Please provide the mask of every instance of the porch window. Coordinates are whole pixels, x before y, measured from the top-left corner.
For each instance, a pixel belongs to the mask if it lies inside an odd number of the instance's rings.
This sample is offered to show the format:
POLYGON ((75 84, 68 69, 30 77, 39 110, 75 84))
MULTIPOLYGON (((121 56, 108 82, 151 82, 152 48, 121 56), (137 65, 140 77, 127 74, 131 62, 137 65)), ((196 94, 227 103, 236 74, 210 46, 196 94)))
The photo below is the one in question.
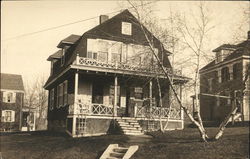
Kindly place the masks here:
POLYGON ((66 81, 68 80, 64 81, 63 86, 63 105, 66 106, 64 105, 68 104, 68 100, 67 91, 68 85, 68 81, 66 81))
POLYGON ((143 91, 141 87, 135 87, 134 90, 135 95, 135 99, 143 99, 143 91))
MULTIPOLYGON (((110 89, 109 104, 112 105, 114 105, 114 101, 115 91, 114 85, 112 85, 111 84, 110 89)), ((117 86, 117 106, 120 106, 120 98, 121 100, 120 95, 120 86, 117 86)))
POLYGON ((2 117, 1 121, 4 122, 15 122, 15 111, 11 110, 2 110, 2 117))
POLYGON ((61 85, 58 85, 57 90, 57 106, 58 108, 62 106, 63 106, 63 84, 59 84, 61 85))
POLYGON ((103 85, 101 84, 93 84, 92 91, 92 103, 103 104, 103 85))
POLYGON ((54 106, 54 89, 51 89, 50 92, 50 110, 53 110, 54 106))
POLYGON ((16 99, 16 93, 15 92, 5 91, 7 92, 3 92, 3 102, 8 103, 15 103, 16 99))

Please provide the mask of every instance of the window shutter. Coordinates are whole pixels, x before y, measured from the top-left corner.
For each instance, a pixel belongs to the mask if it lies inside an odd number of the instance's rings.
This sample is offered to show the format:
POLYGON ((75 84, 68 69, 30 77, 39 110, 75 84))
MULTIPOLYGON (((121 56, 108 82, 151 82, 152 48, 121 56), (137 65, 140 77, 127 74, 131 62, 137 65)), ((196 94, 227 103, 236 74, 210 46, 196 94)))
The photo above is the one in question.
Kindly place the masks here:
POLYGON ((2 112, 1 121, 4 122, 6 121, 5 114, 5 110, 2 110, 2 112))
POLYGON ((12 101, 10 102, 15 103, 16 101, 16 93, 14 92, 12 92, 12 101))
POLYGON ((15 122, 15 111, 11 111, 11 122, 15 122))
POLYGON ((3 92, 3 102, 7 102, 7 92, 3 92))

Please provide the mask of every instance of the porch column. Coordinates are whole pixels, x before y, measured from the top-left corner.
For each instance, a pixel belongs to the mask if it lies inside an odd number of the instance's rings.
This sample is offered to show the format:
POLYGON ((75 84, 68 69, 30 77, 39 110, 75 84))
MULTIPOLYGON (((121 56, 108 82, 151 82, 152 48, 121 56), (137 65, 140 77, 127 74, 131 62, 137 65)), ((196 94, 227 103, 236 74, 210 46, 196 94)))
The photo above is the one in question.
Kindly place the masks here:
MULTIPOLYGON (((182 121, 180 122, 182 122, 182 126, 181 129, 184 129, 184 112, 182 107, 180 105, 180 112, 181 110, 180 114, 181 112, 180 117, 182 121)), ((182 103, 182 85, 181 84, 179 85, 180 89, 180 100, 182 103)))
POLYGON ((76 133, 76 120, 77 106, 77 102, 78 88, 78 82, 79 78, 78 69, 75 74, 75 80, 74 95, 74 104, 73 119, 72 131, 72 135, 73 137, 76 133))
POLYGON ((151 113, 152 111, 151 112, 152 108, 152 103, 153 105, 152 96, 152 80, 150 80, 149 85, 149 90, 150 104, 150 108, 149 109, 150 115, 151 117, 151 113))
POLYGON ((118 80, 117 76, 115 76, 114 83, 114 116, 117 116, 117 90, 118 84, 118 80))

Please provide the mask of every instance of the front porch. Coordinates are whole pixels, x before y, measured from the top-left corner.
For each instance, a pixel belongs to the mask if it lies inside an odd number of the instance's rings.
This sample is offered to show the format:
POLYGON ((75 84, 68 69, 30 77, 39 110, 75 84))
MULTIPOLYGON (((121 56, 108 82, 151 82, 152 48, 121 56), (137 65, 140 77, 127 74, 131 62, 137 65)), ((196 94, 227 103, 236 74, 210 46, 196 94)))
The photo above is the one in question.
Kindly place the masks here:
MULTIPOLYGON (((143 132, 159 129, 159 121, 165 122, 168 120, 170 124, 169 129, 183 129, 183 113, 179 106, 174 102, 172 100, 168 85, 165 79, 161 79, 160 82, 162 88, 162 108, 159 104, 159 94, 156 81, 151 78, 142 78, 130 76, 116 76, 118 75, 111 76, 106 74, 105 76, 96 74, 90 74, 90 72, 75 72, 74 89, 74 101, 69 105, 66 128, 69 134, 74 137, 89 136, 100 135, 110 133, 110 129, 117 128, 116 121, 127 118, 138 122, 142 128, 143 132)), ((179 94, 181 94, 181 89, 179 89, 179 94)))

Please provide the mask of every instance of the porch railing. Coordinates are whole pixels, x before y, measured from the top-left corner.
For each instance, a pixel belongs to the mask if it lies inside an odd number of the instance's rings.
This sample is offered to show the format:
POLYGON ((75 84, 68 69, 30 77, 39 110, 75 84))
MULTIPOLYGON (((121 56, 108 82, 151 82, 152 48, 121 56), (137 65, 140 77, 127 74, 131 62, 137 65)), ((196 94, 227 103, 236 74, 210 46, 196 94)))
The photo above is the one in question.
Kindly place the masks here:
POLYGON ((69 114, 73 114, 86 115, 95 115, 108 116, 112 116, 114 112, 113 109, 113 107, 102 105, 104 104, 94 104, 96 103, 90 104, 81 104, 77 103, 79 104, 75 104, 76 108, 75 109, 75 114, 74 111, 74 105, 71 105, 70 104, 69 110, 69 114))
POLYGON ((161 107, 163 108, 159 107, 151 107, 151 108, 144 106, 145 107, 141 106, 140 107, 136 106, 137 110, 136 108, 135 116, 137 117, 156 118, 167 118, 169 114, 169 118, 172 119, 181 119, 181 110, 174 108, 170 108, 172 109, 161 107))
MULTIPOLYGON (((74 62, 78 65, 93 66, 103 68, 114 69, 122 71, 136 71, 142 73, 158 73, 163 74, 163 71, 156 65, 152 65, 155 67, 149 67, 148 65, 142 64, 130 64, 122 62, 111 63, 95 60, 97 59, 93 59, 82 57, 77 57, 76 62, 74 62)), ((177 70, 174 70, 166 68, 169 73, 174 73, 177 75, 179 75, 177 70)), ((151 64, 150 66, 152 66, 151 64)))

